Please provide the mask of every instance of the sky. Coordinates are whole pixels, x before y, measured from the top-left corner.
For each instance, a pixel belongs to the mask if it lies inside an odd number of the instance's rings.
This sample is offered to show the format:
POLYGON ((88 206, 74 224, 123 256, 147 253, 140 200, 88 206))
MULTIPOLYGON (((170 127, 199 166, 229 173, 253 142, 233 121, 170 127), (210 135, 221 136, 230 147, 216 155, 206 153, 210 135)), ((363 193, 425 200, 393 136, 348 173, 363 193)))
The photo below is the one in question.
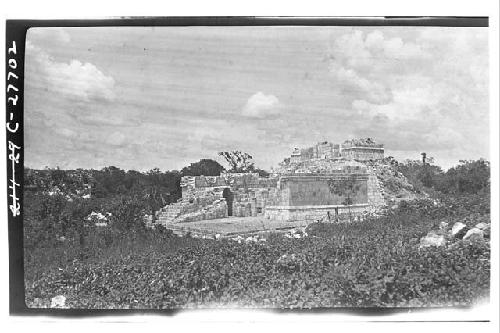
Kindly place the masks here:
POLYGON ((401 160, 421 158, 420 153, 425 152, 445 169, 464 159, 489 158, 488 28, 396 27, 108 27, 32 28, 27 33, 25 71, 25 165, 32 168, 59 167, 63 169, 116 167, 145 171, 157 167, 163 170, 178 170, 205 157, 224 163, 216 154, 221 151, 238 150, 252 154, 257 167, 269 169, 290 155, 294 147, 305 148, 321 141, 339 143, 352 138, 370 137, 385 145, 386 154, 401 160))

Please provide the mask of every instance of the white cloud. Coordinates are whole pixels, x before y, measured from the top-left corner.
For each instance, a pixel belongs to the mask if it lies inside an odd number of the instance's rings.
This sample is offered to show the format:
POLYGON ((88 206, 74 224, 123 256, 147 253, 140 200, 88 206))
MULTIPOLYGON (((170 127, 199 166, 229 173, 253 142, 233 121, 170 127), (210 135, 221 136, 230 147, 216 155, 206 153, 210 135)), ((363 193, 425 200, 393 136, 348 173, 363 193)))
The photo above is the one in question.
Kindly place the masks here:
POLYGON ((367 34, 357 31, 345 34, 335 41, 335 47, 331 50, 330 70, 335 79, 343 86, 347 86, 346 97, 351 100, 354 115, 365 120, 355 129, 356 135, 377 137, 389 150, 394 149, 405 153, 424 151, 434 154, 437 159, 451 163, 453 156, 457 156, 455 162, 464 156, 475 158, 488 156, 488 97, 487 30, 452 28, 447 29, 423 28, 416 31, 404 30, 395 38, 391 38, 386 31, 374 31, 367 34))
POLYGON ((394 75, 412 69, 413 62, 425 59, 429 56, 418 44, 410 42, 405 42, 400 38, 387 38, 379 29, 364 35, 363 31, 355 30, 336 39, 330 51, 330 71, 343 90, 357 99, 363 99, 371 103, 380 104, 389 103, 392 98, 391 87, 394 75))
POLYGON ((247 117, 256 118, 265 118, 275 116, 281 113, 282 106, 279 100, 276 96, 270 94, 266 96, 263 92, 258 92, 251 96, 242 110, 242 115, 247 117))
POLYGON ((373 117, 378 116, 385 116, 392 121, 401 121, 421 118, 423 113, 426 113, 428 117, 431 113, 435 117, 439 116, 440 107, 445 103, 452 102, 451 96, 451 92, 447 91, 445 86, 438 88, 430 86, 422 86, 413 84, 408 86, 404 86, 392 89, 392 100, 385 104, 381 104, 371 103, 366 100, 353 100, 352 105, 353 109, 361 113, 367 114, 373 117))
POLYGON ((330 66, 330 70, 335 76, 337 80, 342 85, 342 89, 350 91, 356 94, 361 94, 363 97, 371 102, 381 104, 390 101, 391 95, 389 90, 377 81, 372 81, 359 75, 355 70, 343 67, 333 62, 330 66))
POLYGON ((26 49, 27 53, 26 62, 26 80, 43 85, 41 88, 45 88, 62 96, 66 96, 78 100, 89 101, 93 99, 113 100, 115 96, 113 90, 115 82, 113 78, 106 75, 94 65, 88 62, 83 63, 78 60, 74 59, 68 62, 59 62, 55 60, 47 53, 40 48, 34 45, 28 41, 26 49))
POLYGON ((402 60, 414 58, 422 59, 428 56, 422 49, 420 45, 410 42, 404 42, 400 37, 390 38, 386 38, 381 31, 376 30, 366 35, 363 46, 367 49, 372 58, 384 56, 388 58, 402 60))
POLYGON ((386 37, 381 31, 376 30, 365 35, 362 31, 356 30, 346 34, 335 40, 334 44, 330 51, 331 54, 336 61, 348 67, 358 69, 369 69, 371 70, 378 69, 371 66, 376 65, 380 66, 389 65, 389 68, 392 61, 398 61, 416 59, 420 60, 429 56, 428 52, 423 49, 422 46, 416 43, 405 41, 399 37, 391 38, 386 37))

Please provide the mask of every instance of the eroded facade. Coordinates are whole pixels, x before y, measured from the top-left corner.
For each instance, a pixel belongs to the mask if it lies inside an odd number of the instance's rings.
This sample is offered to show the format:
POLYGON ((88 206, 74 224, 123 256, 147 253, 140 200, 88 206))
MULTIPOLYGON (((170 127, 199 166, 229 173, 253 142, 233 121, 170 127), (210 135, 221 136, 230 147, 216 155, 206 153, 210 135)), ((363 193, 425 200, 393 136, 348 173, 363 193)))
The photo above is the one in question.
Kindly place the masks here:
POLYGON ((267 178, 261 177, 256 173, 224 173, 219 176, 205 176, 183 177, 181 182, 182 198, 176 203, 164 207, 157 215, 157 222, 164 224, 215 219, 231 216, 241 217, 252 216, 261 216, 271 220, 299 221, 337 220, 377 209, 385 204, 382 187, 377 177, 362 161, 372 161, 383 158, 383 146, 375 144, 371 139, 345 141, 342 145, 323 142, 306 149, 295 149, 290 158, 286 158, 267 178))

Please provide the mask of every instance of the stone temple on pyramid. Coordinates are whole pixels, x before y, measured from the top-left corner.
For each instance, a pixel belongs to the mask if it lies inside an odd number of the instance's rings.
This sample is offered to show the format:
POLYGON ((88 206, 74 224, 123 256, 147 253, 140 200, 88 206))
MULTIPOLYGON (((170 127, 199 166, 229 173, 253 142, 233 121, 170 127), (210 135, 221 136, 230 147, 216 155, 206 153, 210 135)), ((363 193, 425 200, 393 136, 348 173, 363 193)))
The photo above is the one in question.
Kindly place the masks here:
MULTIPOLYGON (((347 215, 373 212, 387 205, 387 198, 381 176, 385 172, 394 172, 378 162, 384 160, 384 145, 375 143, 372 139, 348 140, 341 144, 335 144, 328 142, 321 142, 311 147, 301 149, 297 148, 272 171, 269 177, 261 177, 256 173, 223 173, 219 176, 186 176, 181 179, 182 197, 177 202, 163 207, 156 215, 155 222, 167 226, 171 224, 224 218, 232 216, 237 217, 260 216, 268 220, 314 222, 328 217, 338 220, 347 215)), ((404 178, 400 173, 394 177, 404 178)))

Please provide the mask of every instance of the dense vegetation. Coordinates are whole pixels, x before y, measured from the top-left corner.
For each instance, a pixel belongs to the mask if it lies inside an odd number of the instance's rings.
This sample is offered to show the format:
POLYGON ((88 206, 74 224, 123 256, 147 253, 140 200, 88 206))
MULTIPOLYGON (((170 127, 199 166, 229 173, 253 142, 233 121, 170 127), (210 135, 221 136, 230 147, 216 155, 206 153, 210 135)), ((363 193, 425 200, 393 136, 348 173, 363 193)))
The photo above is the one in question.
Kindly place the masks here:
POLYGON ((438 166, 423 162, 410 160, 400 163, 391 158, 387 158, 396 168, 400 172, 412 183, 416 189, 426 191, 432 189, 442 193, 459 195, 464 194, 473 194, 483 190, 489 192, 490 172, 490 167, 489 162, 483 159, 474 161, 466 160, 461 160, 458 165, 451 168, 445 172, 438 166))
MULTIPOLYGON (((145 228, 141 217, 151 208, 151 200, 168 202, 179 196, 178 188, 179 172, 125 172, 116 168, 108 168, 98 171, 26 170, 27 185, 37 188, 25 193, 25 276, 27 305, 38 307, 49 306, 51 297, 65 294, 68 306, 79 308, 162 308, 197 307, 301 307, 429 306, 469 305, 489 295, 490 243, 457 241, 451 246, 419 248, 419 240, 443 221, 451 223, 462 222, 470 226, 490 220, 489 165, 483 161, 464 163, 432 179, 447 179, 451 181, 421 185, 423 189, 430 190, 433 198, 401 203, 398 208, 363 222, 348 224, 314 223, 307 228, 308 238, 289 239, 277 234, 266 235, 267 241, 258 243, 239 243, 229 239, 210 240, 176 237, 166 230, 150 230, 145 228), (111 213, 108 227, 96 228, 85 218, 93 211, 111 213), (83 199, 81 189, 87 183, 98 184, 90 187, 93 195, 88 199, 83 199), (486 165, 488 173, 481 172, 486 165), (62 189, 54 192, 54 186, 62 189)), ((423 182, 418 173, 423 167, 404 171, 416 181, 423 182)))

